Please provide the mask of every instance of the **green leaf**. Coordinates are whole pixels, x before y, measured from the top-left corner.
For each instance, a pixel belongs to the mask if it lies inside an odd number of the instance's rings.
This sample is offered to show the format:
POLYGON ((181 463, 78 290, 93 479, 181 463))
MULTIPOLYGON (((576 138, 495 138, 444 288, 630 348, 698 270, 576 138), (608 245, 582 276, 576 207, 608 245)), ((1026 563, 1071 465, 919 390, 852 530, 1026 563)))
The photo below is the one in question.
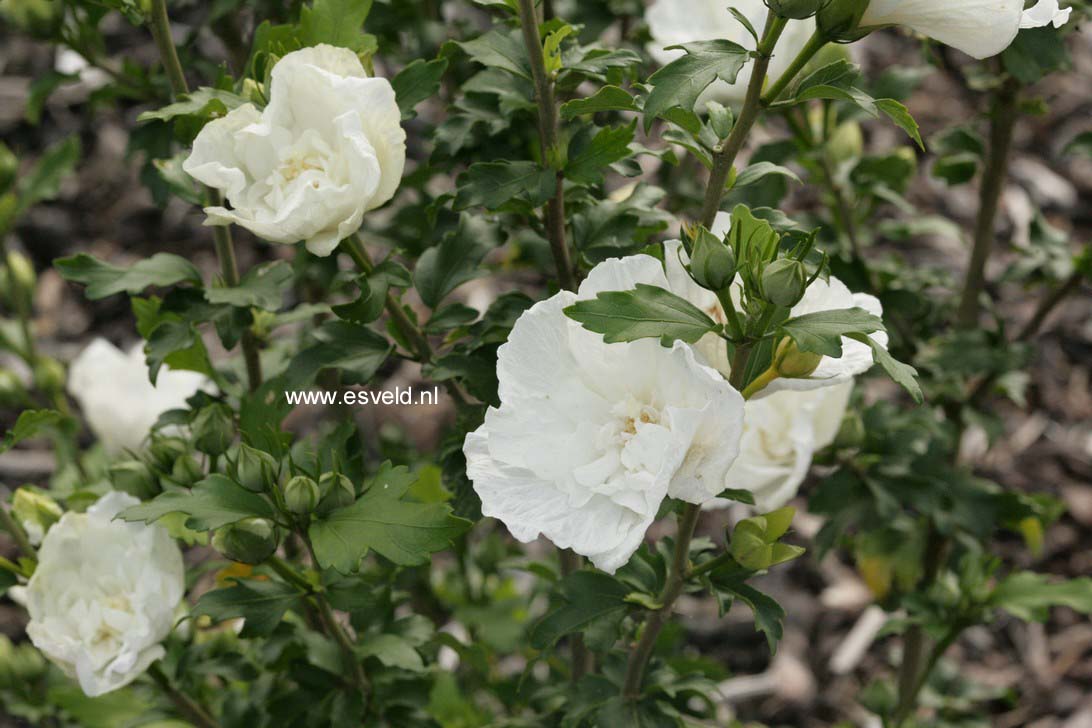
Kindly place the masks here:
POLYGON ((309 383, 322 369, 333 368, 340 369, 347 375, 346 382, 362 384, 370 380, 389 355, 393 347, 387 339, 364 326, 347 321, 327 321, 314 334, 320 343, 303 348, 292 360, 283 375, 283 388, 290 389, 309 383))
POLYGON ((565 313, 591 331, 604 334, 604 340, 609 343, 625 342, 645 338, 659 338, 666 341, 681 340, 692 344, 707 334, 715 332, 720 328, 708 315, 686 300, 662 288, 646 284, 637 284, 636 290, 599 293, 596 299, 580 301, 565 309, 565 313))
POLYGON ((782 325, 783 332, 792 338, 801 350, 838 358, 842 356, 842 337, 855 333, 866 334, 886 330, 880 318, 860 308, 855 308, 821 311, 807 314, 787 320, 782 325))
POLYGON ((156 159, 152 162, 161 179, 165 182, 170 191, 191 204, 201 206, 205 203, 197 190, 195 181, 185 172, 182 166, 189 153, 184 151, 177 154, 170 158, 156 159))
POLYGON ((431 554, 449 547, 452 540, 470 527, 470 522, 452 515, 451 508, 443 503, 424 504, 401 500, 406 490, 415 479, 403 465, 393 469, 387 464, 376 477, 366 492, 352 505, 335 511, 310 525, 309 534, 320 566, 348 573, 356 570, 362 558, 371 550, 400 565, 412 566, 427 563, 431 554))
POLYGON ((74 256, 57 260, 54 264, 63 278, 87 286, 85 294, 89 300, 96 300, 120 293, 137 294, 152 286, 161 287, 187 282, 198 285, 202 283, 200 272, 190 261, 176 255, 161 253, 140 261, 128 268, 122 268, 108 264, 83 252, 74 256))
POLYGON ((275 518, 275 511, 269 502, 259 495, 247 490, 224 475, 213 474, 198 482, 190 491, 182 490, 164 492, 152 500, 127 509, 119 514, 119 518, 128 521, 154 522, 170 513, 180 512, 189 515, 185 525, 193 530, 208 531, 250 517, 275 518))
POLYGON ((358 652, 364 657, 374 657, 387 667, 397 668, 421 673, 425 668, 424 663, 420 655, 409 642, 397 635, 391 634, 382 634, 367 637, 358 652))
POLYGON ((217 622, 243 617, 245 623, 241 634, 245 637, 268 635, 276 628, 286 610, 302 602, 303 593, 294 587, 279 581, 248 580, 238 580, 231 586, 210 591, 202 595, 192 610, 192 617, 207 616, 217 622))
POLYGON ((275 261, 257 266, 249 270, 236 287, 212 288, 205 289, 205 299, 214 304, 224 304, 245 308, 252 307, 274 312, 282 307, 284 293, 291 287, 294 275, 292 266, 284 261, 275 261))
POLYGON ((924 152, 925 146, 921 136, 919 126, 905 105, 893 99, 876 99, 875 104, 876 108, 888 116, 896 125, 907 133, 924 152))
POLYGON ((729 83, 734 83, 739 72, 750 58, 750 53, 740 45, 726 40, 710 40, 669 47, 683 49, 687 54, 660 69, 649 78, 649 83, 654 87, 644 106, 644 126, 646 133, 650 128, 654 119, 670 109, 680 107, 691 112, 701 93, 718 78, 729 83))
POLYGON ((59 412, 52 410, 26 410, 21 413, 17 419, 14 426, 6 433, 0 443, 0 453, 7 452, 20 442, 33 437, 46 428, 55 426, 61 423, 65 418, 59 412))
POLYGON ((403 120, 411 119, 416 116, 415 106, 434 96, 439 89, 443 75, 449 63, 445 57, 429 61, 417 58, 395 75, 391 82, 403 120))
POLYGON ((1092 614, 1092 578, 1087 577, 1062 581, 1052 582, 1047 575, 1030 572, 1018 572, 1010 575, 998 584, 990 598, 990 604, 1006 611, 1020 619, 1027 621, 1045 621, 1050 608, 1060 606, 1068 607, 1084 614, 1092 614))
POLYGON ((470 166, 466 173, 460 176, 453 207, 458 212, 474 206, 481 206, 488 210, 495 210, 516 197, 527 201, 534 206, 540 206, 555 193, 556 173, 530 161, 504 161, 500 162, 476 163, 470 166))
POLYGON ((624 126, 603 128, 588 142, 583 146, 573 143, 569 149, 570 158, 565 168, 565 176, 574 182, 591 185, 597 184, 603 181, 605 169, 610 165, 625 158, 630 155, 630 145, 633 141, 636 127, 636 119, 624 126))
POLYGON ((766 636, 771 653, 775 653, 779 642, 783 634, 783 627, 782 622, 785 616, 784 610, 774 599, 744 583, 739 582, 726 587, 728 591, 748 605, 752 611, 754 618, 756 630, 762 633, 766 636))
POLYGON ((891 379, 904 388, 912 397, 917 404, 923 403, 924 395, 917 379, 918 371, 913 367, 897 360, 883 347, 869 337, 859 334, 850 333, 849 337, 867 344, 872 350, 875 362, 881 366, 891 379))
POLYGON ((771 175, 776 175, 788 178, 798 183, 803 184, 797 174, 790 169, 767 161, 761 161, 750 165, 737 176, 733 188, 737 189, 754 184, 771 175))
POLYGON ((1064 149, 1064 154, 1081 154, 1087 157, 1092 157, 1092 131, 1086 131, 1079 134, 1072 140, 1068 143, 1064 149))
POLYGON ((223 116, 246 103, 246 99, 232 92, 209 87, 201 87, 196 90, 183 96, 177 101, 154 111, 145 111, 138 116, 137 121, 141 123, 152 121, 171 121, 178 117, 194 117, 205 121, 223 116))
POLYGON ((560 109, 561 116, 565 121, 581 115, 592 114, 607 111, 639 111, 636 101, 629 92, 617 86, 608 85, 601 88, 590 97, 577 99, 564 103, 560 109))
POLYGON ((431 308, 436 308, 447 295, 461 284, 485 274, 480 264, 485 255, 498 244, 496 228, 480 218, 462 214, 457 229, 445 235, 440 244, 424 251, 418 261, 414 271, 414 284, 423 302, 431 308))
POLYGON ((29 124, 36 127, 39 123, 44 106, 50 95, 63 84, 78 82, 79 74, 63 73, 56 71, 49 71, 34 80, 30 85, 27 95, 24 117, 29 124))
POLYGON ((508 32, 494 30, 472 40, 457 43, 474 61, 484 66, 502 69, 528 81, 532 80, 529 57, 518 31, 508 32))
POLYGON ((166 365, 175 370, 185 370, 199 372, 215 379, 215 374, 205 346, 194 324, 174 317, 168 317, 156 324, 148 337, 145 351, 150 380, 154 385, 161 367, 166 365))
POLYGON ((17 201, 15 212, 15 218, 38 202, 54 198, 58 194, 62 180, 73 170, 80 157, 81 149, 78 137, 73 135, 47 148, 43 155, 25 175, 21 175, 16 187, 17 201))
POLYGON ((539 650, 550 648, 563 636, 579 631, 596 620, 610 616, 621 616, 628 607, 626 597, 632 590, 612 576, 596 571, 580 570, 571 574, 563 580, 560 586, 563 604, 543 617, 530 631, 531 646, 539 650))
POLYGON ((373 0, 315 0, 310 7, 304 6, 300 12, 300 28, 301 38, 306 45, 315 45, 324 43, 348 48, 359 51, 367 47, 371 41, 363 32, 363 26, 373 4, 373 0))

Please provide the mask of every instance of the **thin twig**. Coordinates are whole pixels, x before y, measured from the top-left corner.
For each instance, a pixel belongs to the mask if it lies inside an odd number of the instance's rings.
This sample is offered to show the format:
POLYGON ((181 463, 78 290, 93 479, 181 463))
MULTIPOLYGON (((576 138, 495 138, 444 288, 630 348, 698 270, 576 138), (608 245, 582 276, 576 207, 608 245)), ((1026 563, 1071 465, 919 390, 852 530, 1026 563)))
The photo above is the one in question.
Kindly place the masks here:
MULTIPOLYGON (((591 662, 594 657, 588 650, 581 634, 577 633, 569 636, 572 661, 571 679, 574 684, 588 673, 592 666, 591 662)), ((562 576, 564 577, 577 571, 583 566, 583 558, 578 554, 568 549, 559 549, 562 576)))
POLYGON ((197 702, 174 686, 158 664, 154 662, 148 669, 148 674, 164 692, 184 717, 200 728, 219 728, 219 723, 197 702))

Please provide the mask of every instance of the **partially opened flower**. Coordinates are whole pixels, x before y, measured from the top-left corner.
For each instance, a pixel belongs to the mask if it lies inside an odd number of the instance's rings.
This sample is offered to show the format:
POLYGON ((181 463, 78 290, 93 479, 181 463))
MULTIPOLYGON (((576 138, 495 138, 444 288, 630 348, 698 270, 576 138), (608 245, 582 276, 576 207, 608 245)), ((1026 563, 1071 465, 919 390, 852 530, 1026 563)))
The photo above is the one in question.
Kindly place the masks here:
MULTIPOLYGON (((718 0, 657 0, 647 10, 645 15, 652 38, 647 50, 658 63, 667 64, 684 54, 682 50, 665 50, 669 46, 712 39, 726 39, 748 48, 753 47, 754 41, 749 32, 728 10, 729 6, 736 8, 757 30, 762 28, 769 11, 763 0, 737 0, 733 2, 722 2, 718 0)), ((815 28, 814 18, 789 22, 779 41, 769 67, 768 76, 771 83, 780 78, 801 48, 805 45, 815 28)), ((704 99, 725 102, 739 102, 743 100, 752 71, 752 65, 748 63, 741 70, 734 85, 718 79, 703 95, 697 107, 703 108, 704 99)))
POLYGON ((205 376, 195 372, 174 370, 164 367, 159 371, 156 384, 151 383, 141 346, 135 346, 126 354, 102 338, 93 340, 70 364, 67 389, 79 404, 89 426, 108 452, 117 453, 126 450, 139 450, 161 414, 169 410, 185 407, 187 399, 201 390, 213 391, 214 387, 205 376))
POLYGON ((726 487, 725 476, 737 453, 743 418, 743 398, 718 372, 700 362, 691 347, 679 342, 669 349, 652 340, 610 345, 566 316, 563 310, 577 300, 591 298, 601 291, 632 289, 639 283, 667 286, 660 262, 646 255, 606 261, 595 268, 576 295, 565 291, 535 305, 518 320, 507 343, 499 351, 498 372, 501 407, 488 409, 484 425, 466 438, 467 471, 482 502, 483 514, 500 519, 517 539, 526 542, 543 535, 557 545, 589 557, 597 567, 612 572, 625 563, 640 544, 665 497, 670 496, 694 503, 705 503, 726 487))
POLYGON ((859 0, 836 0, 827 10, 820 14, 820 26, 840 15, 840 19, 855 13, 850 6, 866 6, 858 24, 863 28, 893 25, 901 25, 980 59, 997 55, 1010 45, 1021 28, 1041 26, 1053 22, 1058 26, 1068 18, 1068 12, 1058 10, 1058 0, 1044 0, 1025 13, 1024 0, 859 0))
POLYGON ((39 552, 39 563, 24 593, 30 618, 26 632, 35 646, 69 676, 75 678, 86 695, 99 696, 127 685, 166 653, 161 644, 172 628, 175 610, 184 593, 184 571, 181 551, 163 527, 112 520, 121 511, 140 502, 133 497, 116 491, 101 497, 86 513, 67 513, 46 534, 39 552))
MULTIPOLYGON (((847 382, 836 386, 807 391, 782 391, 766 397, 748 401, 745 406, 745 424, 740 453, 728 473, 729 487, 747 490, 753 494, 757 512, 768 512, 780 508, 795 496, 810 468, 814 454, 832 443, 837 435, 853 389, 853 382, 847 382)), ((706 509, 728 506, 732 501, 717 499, 706 504, 706 509)))
POLYGON ((405 136, 393 88, 387 79, 369 77, 356 54, 349 49, 320 45, 288 53, 273 67, 269 104, 262 112, 249 103, 206 125, 194 141, 192 153, 182 167, 197 180, 224 193, 231 207, 206 207, 209 225, 239 224, 272 243, 306 242, 309 251, 322 257, 331 254, 340 241, 357 231, 365 213, 390 201, 400 182, 405 162, 405 136))

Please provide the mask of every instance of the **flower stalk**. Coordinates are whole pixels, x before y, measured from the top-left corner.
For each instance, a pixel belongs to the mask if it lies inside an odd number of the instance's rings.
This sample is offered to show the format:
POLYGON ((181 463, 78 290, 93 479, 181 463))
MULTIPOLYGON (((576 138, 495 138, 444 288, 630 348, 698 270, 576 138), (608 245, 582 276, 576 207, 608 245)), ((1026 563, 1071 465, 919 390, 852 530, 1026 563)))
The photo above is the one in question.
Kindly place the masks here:
MULTIPOLYGON (((789 21, 769 12, 762 37, 757 47, 752 74, 740 113, 728 136, 715 150, 712 169, 701 213, 701 222, 704 227, 711 228, 715 220, 726 185, 738 154, 762 110, 762 91, 767 75, 774 48, 789 21)), ((790 78, 787 72, 782 78, 787 83, 790 78)))
POLYGON ((965 279, 957 316, 957 323, 960 328, 973 328, 977 323, 980 312, 980 300, 985 284, 985 269, 994 246, 996 221, 1007 174, 1019 99, 1019 82, 1010 78, 1003 82, 996 94, 991 115, 988 153, 980 191, 980 202, 975 227, 972 253, 965 279))
MULTIPOLYGON (((522 35, 529 55, 537 105, 540 148, 543 166, 556 167, 555 188, 553 197, 547 202, 545 212, 545 225, 548 239, 557 270, 559 283, 564 290, 576 290, 576 277, 566 237, 565 219, 564 176, 559 166, 560 148, 560 124, 554 82, 547 72, 537 16, 533 0, 519 0, 519 13, 522 35)), ((552 14, 549 8, 544 8, 548 18, 552 14)))
POLYGON ((174 686, 158 664, 154 662, 148 669, 148 674, 167 696, 183 716, 199 728, 219 728, 219 724, 201 705, 174 686))
MULTIPOLYGON (((148 22, 170 85, 173 99, 190 92, 170 31, 170 23, 165 0, 152 0, 148 22)), ((230 227, 219 225, 213 228, 214 246, 221 268, 221 274, 227 287, 237 287, 241 280, 230 227)), ((253 392, 261 385, 263 378, 258 343, 251 329, 246 329, 240 341, 247 371, 249 388, 253 392)), ((206 207, 222 206, 222 200, 218 191, 206 187, 204 191, 206 207)))

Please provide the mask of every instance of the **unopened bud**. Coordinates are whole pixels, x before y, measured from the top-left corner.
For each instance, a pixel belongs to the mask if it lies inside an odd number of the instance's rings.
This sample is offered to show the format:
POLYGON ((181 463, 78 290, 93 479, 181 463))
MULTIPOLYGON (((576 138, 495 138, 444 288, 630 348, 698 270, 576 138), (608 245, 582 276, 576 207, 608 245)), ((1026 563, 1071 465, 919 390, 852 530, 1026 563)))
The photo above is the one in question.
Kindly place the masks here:
POLYGON ((50 357, 40 356, 35 364, 34 371, 34 380, 38 388, 45 392, 57 392, 63 389, 66 377, 65 367, 58 361, 50 357))
POLYGON ((839 42, 851 42, 867 35, 869 31, 860 29, 860 24, 863 17, 870 4, 870 0, 833 0, 817 13, 817 23, 819 31, 829 40, 839 42))
POLYGON ((774 14, 784 18, 800 20, 811 17, 829 4, 830 0, 766 0, 766 4, 774 14))
POLYGON ((192 426, 194 437, 195 446, 199 451, 209 455, 218 456, 226 452, 230 446, 235 436, 234 421, 231 410, 224 404, 215 404, 203 408, 194 420, 192 426))
POLYGON ((319 488, 321 496, 319 511, 324 514, 337 509, 348 506, 355 502, 356 494, 352 481, 344 474, 329 472, 322 475, 319 481, 319 488))
POLYGON ((276 477, 278 465, 275 459, 269 454, 245 444, 241 444, 239 450, 239 454, 235 465, 236 481, 247 490, 258 493, 266 492, 272 485, 276 477))
POLYGON ((782 378, 806 378, 812 375, 818 367, 823 357, 819 353, 802 351, 791 338, 785 338, 780 343, 775 352, 772 368, 782 378))
POLYGON ((14 372, 8 369, 0 369, 0 406, 9 407, 14 407, 26 401, 26 391, 22 381, 14 372))
POLYGON ((0 141, 0 194, 6 192, 12 188, 18 173, 18 159, 10 149, 0 141))
POLYGON ((807 271, 803 263, 797 260, 789 258, 783 258, 774 261, 768 265, 762 273, 761 285, 764 299, 778 306, 790 308, 800 301, 804 294, 807 286, 807 271))
POLYGON ((826 143, 828 153, 832 161, 837 164, 860 158, 863 152, 863 137, 860 125, 857 121, 850 120, 837 126, 826 143))
POLYGON ((190 454, 184 454, 174 462, 171 472, 171 479, 177 484, 183 487, 190 488, 203 478, 204 474, 202 469, 195 459, 190 454))
POLYGON ((176 461, 187 453, 188 449, 184 441, 176 437, 155 437, 149 447, 148 452, 155 467, 162 472, 171 473, 176 461))
POLYGON ((212 546, 223 555, 231 560, 248 564, 258 564, 264 561, 275 552, 278 545, 279 535, 276 525, 271 520, 260 518, 247 518, 219 529, 213 534, 212 546))
POLYGON ((720 291, 728 287, 734 279, 736 272, 736 258, 734 252, 724 241, 703 228, 699 228, 691 256, 690 269, 694 278, 701 286, 712 291, 720 291))
POLYGON ((284 485, 283 492, 285 507, 292 513, 298 515, 307 515, 314 511, 318 504, 321 496, 319 485, 312 478, 305 476, 297 476, 292 478, 284 485))
POLYGON ((146 464, 138 460, 127 460, 113 464, 110 468, 109 474, 115 490, 126 492, 142 500, 146 500, 158 494, 159 489, 156 478, 146 464))
POLYGON ((15 491, 12 504, 12 513, 18 523, 22 526, 31 544, 35 545, 40 544, 49 528, 62 517, 63 512, 59 505, 49 496, 39 491, 23 487, 15 491))
POLYGON ((26 256, 17 251, 9 251, 6 260, 7 272, 14 289, 12 295, 20 295, 29 303, 37 283, 37 279, 33 264, 26 256))

